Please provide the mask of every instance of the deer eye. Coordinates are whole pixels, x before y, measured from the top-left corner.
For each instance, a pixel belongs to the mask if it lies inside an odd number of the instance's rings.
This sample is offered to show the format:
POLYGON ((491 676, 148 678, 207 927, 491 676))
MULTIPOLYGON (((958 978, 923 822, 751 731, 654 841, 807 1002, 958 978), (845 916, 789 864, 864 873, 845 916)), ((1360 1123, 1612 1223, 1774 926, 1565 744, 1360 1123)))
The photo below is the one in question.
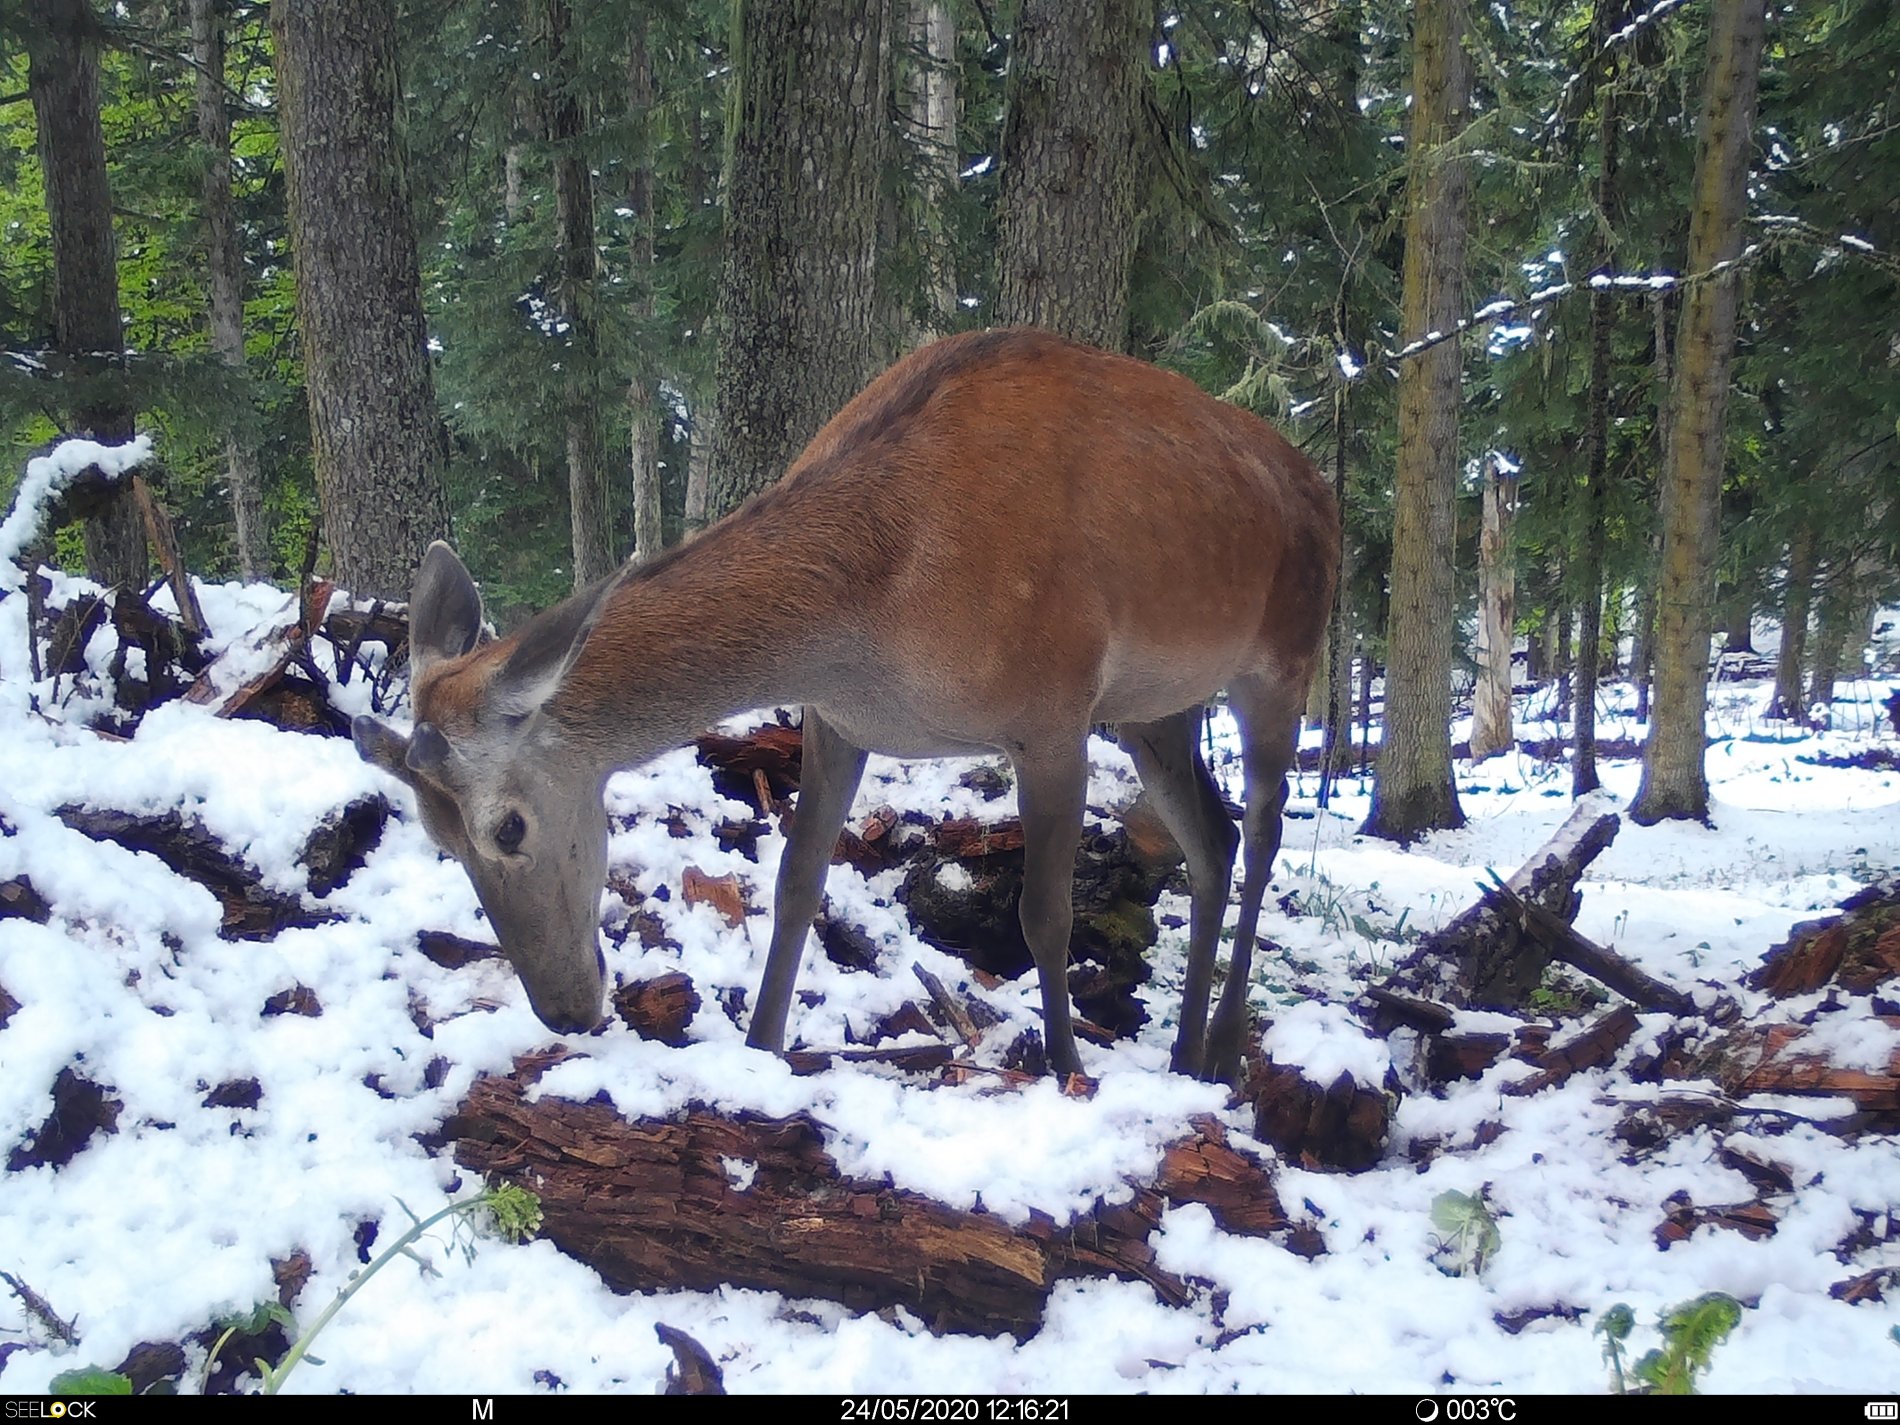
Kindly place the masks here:
POLYGON ((519 812, 509 812, 497 825, 494 831, 494 839, 497 846, 504 854, 514 854, 519 851, 526 829, 524 820, 519 812))

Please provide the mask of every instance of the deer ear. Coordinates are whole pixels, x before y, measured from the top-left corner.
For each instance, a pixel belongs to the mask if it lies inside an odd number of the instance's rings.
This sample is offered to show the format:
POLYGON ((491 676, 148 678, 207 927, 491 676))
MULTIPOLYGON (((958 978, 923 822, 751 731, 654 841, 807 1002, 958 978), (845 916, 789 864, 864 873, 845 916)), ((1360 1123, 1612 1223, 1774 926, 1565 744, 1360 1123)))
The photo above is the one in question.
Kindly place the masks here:
POLYGON ((413 775, 406 764, 411 742, 385 723, 366 715, 359 715, 351 723, 352 739, 362 759, 393 777, 406 783, 413 783, 413 775))
POLYGON ((626 564, 613 574, 561 604, 536 616, 523 626, 506 664, 490 683, 490 696, 503 714, 523 718, 535 712, 559 690, 602 615, 613 593, 620 587, 632 565, 626 564))
POLYGON ((452 548, 443 541, 432 542, 414 578, 409 607, 412 673, 418 674, 431 663, 461 657, 481 642, 483 610, 479 593, 469 573, 452 548))

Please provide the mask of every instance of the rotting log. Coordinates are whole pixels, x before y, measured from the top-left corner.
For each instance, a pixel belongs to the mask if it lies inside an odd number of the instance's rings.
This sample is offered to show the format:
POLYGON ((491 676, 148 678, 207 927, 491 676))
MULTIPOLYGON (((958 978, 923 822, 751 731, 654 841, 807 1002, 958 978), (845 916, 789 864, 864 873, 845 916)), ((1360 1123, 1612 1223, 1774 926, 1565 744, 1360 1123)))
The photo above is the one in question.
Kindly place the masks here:
POLYGON ((1841 903, 1838 914, 1794 925, 1787 940, 1769 950, 1761 967, 1750 976, 1750 986, 1778 997, 1809 993, 1832 981, 1853 993, 1869 993, 1900 974, 1900 880, 1867 887, 1841 903))
POLYGON ((149 852, 174 872, 200 884, 218 900, 223 910, 219 932, 224 939, 269 939, 285 928, 316 926, 337 918, 329 913, 306 909, 299 898, 263 888, 254 869, 229 852, 203 825, 171 811, 157 816, 70 805, 58 808, 54 814, 69 827, 97 840, 111 841, 130 850, 149 852))
POLYGON ((916 1192, 844 1177, 825 1150, 820 1130, 809 1117, 771 1118, 694 1109, 670 1119, 624 1120, 606 1105, 530 1096, 532 1082, 557 1055, 523 1061, 514 1075, 479 1079, 443 1130, 464 1168, 529 1186, 541 1198, 544 1237, 594 1268, 616 1290, 710 1289, 727 1284, 832 1300, 863 1312, 903 1306, 938 1330, 1026 1336, 1039 1328, 1052 1285, 1067 1275, 1110 1275, 1147 1283, 1166 1304, 1181 1305, 1192 1297, 1187 1284, 1159 1268, 1148 1240, 1167 1202, 1205 1202, 1231 1232, 1265 1233, 1286 1227, 1266 1166, 1204 1126, 1167 1152, 1155 1182, 1064 1225, 1036 1212, 1018 1226, 989 1213, 952 1208, 916 1192))
MULTIPOLYGON (((1751 1025, 1722 1038, 1682 1064, 1665 1066, 1664 1073, 1671 1077, 1713 1077, 1731 1097, 1754 1093, 1847 1097, 1862 1111, 1889 1114, 1900 1110, 1900 1049, 1896 1049, 1885 1066, 1876 1070, 1843 1066, 1830 1060, 1825 1053, 1801 1047, 1814 1031, 1800 1024, 1751 1025)), ((1887 1028, 1900 1030, 1900 1016, 1879 1016, 1887 1028)))
POLYGON ((1390 1132, 1392 1100, 1385 1092, 1359 1084, 1349 1072, 1343 1072, 1330 1084, 1315 1083, 1298 1065, 1277 1065, 1270 1057, 1254 1063, 1242 1091, 1255 1110, 1254 1135, 1310 1169, 1364 1170, 1377 1162, 1384 1151, 1390 1132))
POLYGON ((1594 798, 1584 798, 1557 832, 1502 884, 1508 898, 1495 886, 1483 888, 1477 901, 1442 928, 1424 937, 1395 969, 1387 987, 1395 991, 1434 990, 1461 1007, 1509 1010, 1522 1006, 1540 983, 1552 956, 1549 936, 1532 934, 1518 903, 1535 906, 1567 926, 1581 905, 1577 884, 1585 869, 1613 841, 1621 821, 1614 813, 1604 813, 1594 798))
POLYGON ((1513 1096, 1527 1096, 1561 1084, 1577 1072, 1609 1063, 1633 1036, 1637 1026, 1636 1012, 1628 1005, 1621 1005, 1599 1016, 1574 1034, 1549 1045, 1535 1059, 1536 1072, 1527 1078, 1508 1085, 1503 1092, 1513 1096))

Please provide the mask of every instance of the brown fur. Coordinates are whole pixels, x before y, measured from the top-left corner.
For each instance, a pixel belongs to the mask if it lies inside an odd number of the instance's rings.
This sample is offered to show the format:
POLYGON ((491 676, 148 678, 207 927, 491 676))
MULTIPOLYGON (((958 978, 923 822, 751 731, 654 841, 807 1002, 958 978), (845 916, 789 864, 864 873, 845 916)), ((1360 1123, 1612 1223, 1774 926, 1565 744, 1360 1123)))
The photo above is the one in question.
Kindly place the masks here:
MULTIPOLYGON (((1176 1063, 1198 1072, 1212 956, 1236 840, 1194 752, 1187 712, 1225 686, 1244 728, 1249 788, 1246 942, 1279 834, 1280 783, 1322 637, 1336 572, 1339 512, 1319 471, 1271 426, 1158 368, 1025 328, 950 337, 894 365, 834 416, 780 482, 698 538, 539 617, 507 640, 424 662, 415 687, 416 716, 443 731, 471 787, 457 792, 469 855, 485 856, 483 826, 512 807, 557 820, 554 808, 529 804, 548 757, 571 759, 599 778, 677 745, 711 720, 766 703, 797 701, 807 706, 807 783, 779 887, 779 920, 753 1040, 775 1048, 830 844, 814 826, 843 819, 867 749, 912 757, 1000 748, 1016 762, 1032 865, 1022 916, 1042 974, 1052 1060, 1074 1066, 1061 971, 1067 945, 1067 880, 1081 813, 1084 741, 1091 723, 1123 724, 1197 875, 1190 976, 1176 1063), (533 733, 522 710, 544 708, 552 725, 533 733)), ((468 630, 474 587, 446 549, 428 587, 439 626, 468 630)), ((1244 996, 1227 996, 1216 1019, 1236 1046, 1244 996)))

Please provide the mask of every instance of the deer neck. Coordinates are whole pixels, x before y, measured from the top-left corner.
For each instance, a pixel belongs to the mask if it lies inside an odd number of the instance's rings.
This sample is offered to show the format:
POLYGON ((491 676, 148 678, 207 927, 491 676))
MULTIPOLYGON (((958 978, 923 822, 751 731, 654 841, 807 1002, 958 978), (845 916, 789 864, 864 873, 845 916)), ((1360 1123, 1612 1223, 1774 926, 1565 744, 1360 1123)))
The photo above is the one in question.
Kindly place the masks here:
POLYGON ((757 707, 816 701, 857 642, 855 600, 867 572, 831 555, 821 540, 788 541, 782 513, 766 514, 767 497, 631 576, 617 589, 548 710, 571 741, 587 752, 604 775, 669 751, 720 720, 757 707))

